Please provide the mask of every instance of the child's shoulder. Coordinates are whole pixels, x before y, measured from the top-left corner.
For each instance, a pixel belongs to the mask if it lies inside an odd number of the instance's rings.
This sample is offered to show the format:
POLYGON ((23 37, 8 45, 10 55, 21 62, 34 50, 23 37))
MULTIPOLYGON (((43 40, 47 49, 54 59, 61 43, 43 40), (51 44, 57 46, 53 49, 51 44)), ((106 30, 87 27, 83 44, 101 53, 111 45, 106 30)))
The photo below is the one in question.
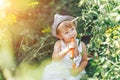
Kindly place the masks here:
POLYGON ((81 44, 83 46, 85 46, 85 43, 79 39, 77 38, 76 38, 78 45, 81 44))
POLYGON ((61 40, 59 40, 55 42, 55 46, 61 46, 61 40))
POLYGON ((81 45, 83 49, 86 49, 86 46, 84 42, 82 41, 80 41, 81 45))
POLYGON ((82 41, 80 41, 81 45, 84 45, 85 47, 85 43, 82 41))
POLYGON ((76 38, 78 46, 81 45, 82 47, 82 48, 86 47, 85 43, 79 39, 77 38, 76 38))

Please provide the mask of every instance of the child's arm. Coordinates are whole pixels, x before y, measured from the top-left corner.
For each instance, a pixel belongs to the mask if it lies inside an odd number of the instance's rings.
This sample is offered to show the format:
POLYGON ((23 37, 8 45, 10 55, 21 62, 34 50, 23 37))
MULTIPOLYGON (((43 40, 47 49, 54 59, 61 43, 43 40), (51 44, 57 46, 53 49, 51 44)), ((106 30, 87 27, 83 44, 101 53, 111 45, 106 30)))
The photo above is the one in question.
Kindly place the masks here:
POLYGON ((82 42, 81 41, 83 53, 82 54, 82 61, 80 63, 79 67, 72 70, 72 74, 73 76, 77 76, 86 66, 88 63, 88 58, 85 44, 82 42))
POLYGON ((82 54, 82 62, 81 60, 80 64, 78 68, 80 72, 81 71, 85 68, 88 63, 88 58, 87 54, 86 45, 82 42, 81 41, 83 53, 82 54))
POLYGON ((55 43, 54 50, 52 56, 52 60, 54 61, 58 61, 62 59, 67 53, 69 50, 69 48, 67 47, 63 50, 61 52, 61 45, 60 41, 58 41, 55 43))

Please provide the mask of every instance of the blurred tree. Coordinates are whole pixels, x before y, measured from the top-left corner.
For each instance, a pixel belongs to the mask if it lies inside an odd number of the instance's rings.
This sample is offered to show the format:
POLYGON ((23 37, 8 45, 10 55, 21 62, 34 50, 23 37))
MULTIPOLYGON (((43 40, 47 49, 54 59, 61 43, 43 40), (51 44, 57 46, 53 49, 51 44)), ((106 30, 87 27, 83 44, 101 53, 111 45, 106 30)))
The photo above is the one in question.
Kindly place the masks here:
MULTIPOLYGON (((41 61, 41 59, 39 59, 43 57, 39 56, 41 54, 43 55, 51 54, 50 50, 48 49, 50 47, 52 47, 53 43, 50 45, 49 45, 49 42, 53 41, 52 39, 46 40, 49 38, 47 37, 51 35, 51 24, 52 26, 54 12, 57 12, 54 10, 57 10, 57 7, 54 6, 56 6, 58 1, 54 0, 48 0, 50 1, 44 0, 45 1, 39 0, 31 0, 31 2, 26 2, 25 6, 28 5, 30 7, 23 9, 23 7, 19 7, 20 4, 19 5, 15 5, 12 7, 18 7, 16 8, 11 9, 11 11, 16 17, 16 23, 14 23, 10 29, 13 35, 14 44, 14 48, 16 52, 16 56, 19 63, 22 61, 27 61, 29 62, 36 59, 36 61, 41 61), (48 46, 44 46, 44 50, 47 51, 49 51, 45 53, 43 54, 42 53, 43 52, 37 51, 35 52, 36 49, 40 50, 39 49, 39 48, 43 42, 44 45, 47 45, 48 43, 48 46)), ((23 3, 23 2, 21 3, 22 5, 23 3)))

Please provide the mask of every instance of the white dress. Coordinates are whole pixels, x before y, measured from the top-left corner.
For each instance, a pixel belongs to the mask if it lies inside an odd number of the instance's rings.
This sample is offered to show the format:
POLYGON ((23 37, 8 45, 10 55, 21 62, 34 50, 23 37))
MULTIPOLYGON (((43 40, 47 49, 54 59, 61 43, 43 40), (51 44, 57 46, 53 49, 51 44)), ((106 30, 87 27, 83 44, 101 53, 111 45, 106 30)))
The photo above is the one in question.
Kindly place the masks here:
MULTIPOLYGON (((70 70, 72 67, 72 60, 70 58, 70 54, 66 54, 66 55, 61 61, 55 62, 50 63, 52 64, 47 65, 44 71, 42 80, 80 80, 81 77, 85 74, 85 70, 81 71, 77 76, 73 76, 70 74, 70 70)), ((81 54, 80 53, 79 56, 78 55, 75 59, 74 57, 74 62, 76 63, 76 67, 78 67, 80 62, 81 62, 82 58, 81 54)), ((62 44, 61 50, 65 49, 66 47, 66 46, 62 40, 61 42, 61 46, 62 44)), ((80 45, 78 47, 79 53, 83 52, 82 51, 82 47, 80 42, 80 45)), ((78 39, 76 39, 77 41, 77 45, 78 43, 78 39)))

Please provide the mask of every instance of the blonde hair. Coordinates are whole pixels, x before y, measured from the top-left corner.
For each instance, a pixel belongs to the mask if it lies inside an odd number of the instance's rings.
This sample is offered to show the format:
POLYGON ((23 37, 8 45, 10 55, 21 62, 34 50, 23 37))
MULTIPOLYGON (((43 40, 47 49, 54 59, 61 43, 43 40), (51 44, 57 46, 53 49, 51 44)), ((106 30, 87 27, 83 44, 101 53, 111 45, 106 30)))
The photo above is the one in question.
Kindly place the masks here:
POLYGON ((75 27, 75 24, 73 22, 69 21, 63 21, 63 22, 59 24, 56 30, 57 34, 58 34, 64 30, 67 30, 69 28, 75 27))

